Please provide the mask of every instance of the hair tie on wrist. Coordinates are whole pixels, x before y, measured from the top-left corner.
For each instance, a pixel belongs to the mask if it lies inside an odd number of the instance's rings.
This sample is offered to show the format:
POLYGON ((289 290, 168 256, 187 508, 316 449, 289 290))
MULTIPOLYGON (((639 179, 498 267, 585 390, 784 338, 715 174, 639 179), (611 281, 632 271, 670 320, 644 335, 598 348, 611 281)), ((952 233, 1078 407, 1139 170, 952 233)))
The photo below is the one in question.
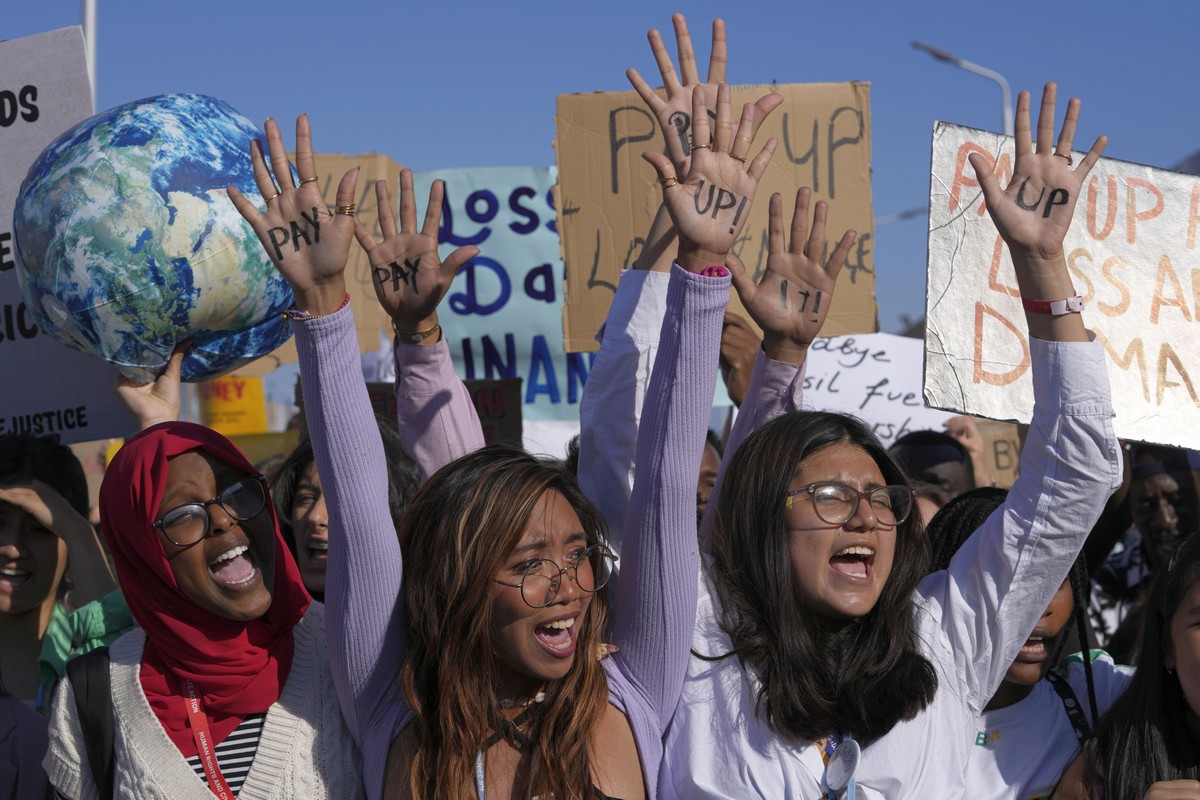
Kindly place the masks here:
POLYGON ((313 320, 332 315, 346 307, 350 301, 350 297, 347 292, 342 302, 334 311, 323 314, 312 314, 308 312, 298 310, 294 306, 282 312, 282 318, 295 322, 304 322, 313 320))

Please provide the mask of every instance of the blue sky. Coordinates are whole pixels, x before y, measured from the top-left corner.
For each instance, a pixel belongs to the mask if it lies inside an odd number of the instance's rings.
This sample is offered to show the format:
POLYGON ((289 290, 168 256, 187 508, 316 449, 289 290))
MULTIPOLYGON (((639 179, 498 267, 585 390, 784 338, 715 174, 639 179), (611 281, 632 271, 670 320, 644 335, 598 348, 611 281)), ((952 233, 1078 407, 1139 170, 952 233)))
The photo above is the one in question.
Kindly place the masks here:
MULTIPOLYGON (((1109 156, 1168 168, 1200 148, 1200 85, 1194 56, 1200 31, 1200 2, 993 3, 875 2, 596 2, 339 2, 98 0, 98 107, 104 108, 164 92, 199 92, 220 97, 260 124, 267 115, 289 121, 302 111, 311 114, 317 148, 327 152, 383 152, 417 171, 450 167, 552 164, 556 95, 628 89, 623 70, 630 66, 657 76, 644 33, 655 26, 669 33, 671 12, 683 10, 706 60, 708 24, 718 14, 728 22, 731 83, 871 81, 874 209, 877 217, 927 205, 930 138, 935 119, 994 130, 1001 127, 1000 94, 994 83, 938 62, 910 46, 919 39, 1005 74, 1015 91, 1056 79, 1062 94, 1083 98, 1083 116, 1077 143, 1084 147, 1101 131, 1110 135, 1109 156)), ((875 250, 881 327, 895 331, 901 317, 923 314, 926 220, 921 217, 877 228, 875 250)), ((0 38, 16 38, 80 22, 78 0, 9 1, 0 17, 0 38)))

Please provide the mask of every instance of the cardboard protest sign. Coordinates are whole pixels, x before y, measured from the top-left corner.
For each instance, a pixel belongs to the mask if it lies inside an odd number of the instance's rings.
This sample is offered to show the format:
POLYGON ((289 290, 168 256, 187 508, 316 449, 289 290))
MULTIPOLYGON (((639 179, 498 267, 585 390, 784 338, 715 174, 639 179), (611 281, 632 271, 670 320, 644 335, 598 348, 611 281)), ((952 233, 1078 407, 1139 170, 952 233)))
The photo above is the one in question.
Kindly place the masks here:
MULTIPOLYGON (((984 440, 984 459, 995 485, 1004 488, 1010 488, 1019 474, 1019 460, 1022 443, 1017 425, 993 420, 977 419, 976 426, 984 440)), ((976 475, 979 485, 987 485, 986 476, 976 475)))
POLYGON ((867 423, 886 447, 905 434, 917 430, 943 430, 942 423, 954 415, 926 407, 922 394, 923 344, 921 340, 889 334, 872 334, 816 339, 810 348, 806 362, 802 404, 805 409, 833 411, 855 416, 867 423))
MULTIPOLYGON (((662 195, 654 171, 640 156, 645 151, 664 147, 657 121, 634 91, 559 96, 556 121, 559 182, 556 193, 565 275, 564 344, 568 352, 591 352, 599 347, 594 337, 607 314, 621 270, 629 267, 637 256, 662 195)), ((780 92, 786 99, 759 130, 752 155, 773 135, 780 144, 758 190, 755 203, 734 251, 756 278, 764 271, 768 249, 767 226, 769 196, 778 191, 784 198, 785 218, 790 219, 796 192, 802 185, 812 188, 815 200, 829 201, 829 247, 834 247, 845 228, 857 230, 859 237, 848 258, 824 329, 834 335, 877 331, 874 291, 873 218, 871 205, 869 84, 861 83, 737 87, 731 94, 736 118, 744 102, 752 102, 770 90, 780 92)), ((731 308, 741 309, 735 295, 731 308)))
MULTIPOLYGON (((388 180, 393 199, 398 201, 400 165, 387 156, 378 154, 355 155, 315 154, 317 177, 325 201, 330 208, 334 206, 338 183, 346 172, 356 166, 361 167, 357 185, 356 216, 378 240, 382 236, 379 221, 379 209, 376 201, 375 184, 377 180, 388 180)), ((390 320, 376 299, 369 261, 364 251, 354 243, 351 248, 345 275, 347 288, 353 310, 360 352, 366 353, 378 349, 381 334, 391 335, 390 320)), ((268 355, 237 371, 241 375, 263 375, 271 372, 280 365, 296 362, 295 344, 290 340, 268 355)), ((396 208, 388 211, 395 215, 396 208)))
POLYGON ((521 378, 525 381, 521 418, 533 420, 577 420, 578 406, 593 356, 564 352, 562 336, 562 265, 552 193, 557 170, 545 167, 451 169, 415 174, 418 209, 423 211, 433 180, 440 179, 446 183, 439 239, 442 257, 463 245, 476 245, 482 252, 460 271, 439 309, 439 318, 459 375, 463 380, 521 378))
POLYGON ((12 228, 13 213, 20 186, 30 166, 55 137, 93 115, 91 92, 85 60, 85 45, 80 27, 73 27, 0 43, 0 195, 0 361, 6 379, 0 383, 0 435, 16 433, 53 434, 68 443, 118 437, 135 432, 136 426, 115 393, 116 372, 103 361, 68 348, 37 328, 26 308, 17 275, 12 228))
MULTIPOLYGON (((1194 328, 1200 316, 1200 275, 1195 255, 1200 214, 1200 178, 1106 158, 1098 163, 1083 186, 1063 249, 1076 289, 1085 298, 1084 320, 1105 348, 1116 413, 1115 429, 1123 438, 1200 448, 1200 352, 1195 345, 1194 328)), ((998 134, 940 123, 934 129, 930 213, 925 392, 930 405, 998 419, 1029 420, 1033 404, 1027 332, 1011 259, 988 216, 967 154, 978 151, 992 162, 1003 186, 1013 176, 1013 142, 998 134)))

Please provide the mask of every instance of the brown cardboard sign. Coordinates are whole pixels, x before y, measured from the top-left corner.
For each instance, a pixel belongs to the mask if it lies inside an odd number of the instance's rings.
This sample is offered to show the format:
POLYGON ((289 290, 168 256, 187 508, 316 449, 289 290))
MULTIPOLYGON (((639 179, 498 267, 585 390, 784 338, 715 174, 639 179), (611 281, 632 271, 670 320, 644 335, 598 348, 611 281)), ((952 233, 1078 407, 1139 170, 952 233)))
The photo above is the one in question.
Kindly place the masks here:
MULTIPOLYGON (((356 216, 377 239, 382 238, 379 222, 380 215, 374 187, 377 180, 387 180, 393 198, 397 198, 401 166, 386 155, 374 154, 358 155, 316 154, 317 178, 325 201, 330 208, 334 207, 337 187, 343 175, 355 166, 361 167, 356 190, 356 216)), ((346 283, 353 310, 360 352, 365 353, 379 350, 380 333, 390 331, 390 320, 377 301, 369 261, 365 252, 356 244, 352 244, 346 271, 346 283)), ((280 365, 295 362, 297 358, 294 344, 290 339, 286 344, 264 357, 238 370, 238 375, 261 375, 270 373, 280 365)), ((396 209, 389 209, 387 213, 396 214, 396 209)))
MULTIPOLYGON (((636 259, 662 195, 653 168, 641 158, 642 152, 664 146, 657 121, 634 91, 558 96, 556 153, 559 172, 556 203, 565 269, 564 346, 568 352, 596 351, 595 334, 607 315, 620 273, 636 259)), ((757 278, 764 271, 768 250, 768 199, 774 191, 783 195, 785 220, 790 218, 797 189, 810 186, 816 199, 829 201, 828 249, 835 247, 844 229, 855 229, 859 235, 840 277, 837 294, 822 333, 830 336, 878 330, 874 292, 873 223, 870 178, 870 116, 868 83, 848 83, 734 87, 732 94, 734 116, 739 118, 742 105, 775 90, 784 100, 759 131, 752 155, 773 135, 779 142, 774 158, 759 186, 752 212, 733 251, 757 278)), ((735 295, 730 308, 741 310, 735 295)))
MULTIPOLYGON (((995 485, 1004 488, 1011 488, 1019 473, 1019 461, 1022 443, 1017 424, 976 418, 975 423, 984 441, 984 457, 995 485)), ((986 476, 977 476, 978 485, 986 485, 986 476)))

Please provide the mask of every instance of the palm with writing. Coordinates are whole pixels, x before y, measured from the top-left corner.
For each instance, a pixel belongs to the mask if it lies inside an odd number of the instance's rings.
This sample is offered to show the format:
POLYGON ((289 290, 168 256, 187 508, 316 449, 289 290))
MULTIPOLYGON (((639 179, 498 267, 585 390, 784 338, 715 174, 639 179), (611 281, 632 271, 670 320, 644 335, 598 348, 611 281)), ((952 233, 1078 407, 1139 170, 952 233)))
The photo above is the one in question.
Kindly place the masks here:
POLYGON ((437 327, 437 306, 448 290, 457 271, 481 251, 472 245, 458 248, 443 261, 438 254, 438 237, 444 192, 444 182, 436 179, 432 184, 423 225, 418 232, 416 221, 417 212, 412 171, 401 171, 400 182, 399 231, 394 216, 388 211, 393 207, 387 181, 377 181, 376 189, 383 240, 378 243, 360 222, 356 227, 356 235, 370 262, 377 299, 394 322, 398 333, 409 333, 417 343, 424 338, 415 334, 437 327))
POLYGON ((1044 88, 1038 120, 1036 150, 1033 143, 1030 122, 1030 94, 1026 90, 1019 93, 1016 113, 1014 174, 1007 187, 1002 190, 988 160, 980 154, 973 153, 969 157, 983 191, 989 214, 1013 255, 1045 260, 1061 257, 1063 242, 1070 225, 1083 182, 1104 151, 1108 140, 1104 135, 1098 137, 1077 168, 1072 170, 1072 147, 1079 116, 1080 102, 1076 97, 1069 101, 1062 128, 1056 145, 1053 137, 1057 86, 1048 82, 1044 88))
MULTIPOLYGON (((664 135, 665 153, 675 166, 678 175, 689 171, 693 140, 692 121, 694 92, 700 92, 705 110, 705 119, 715 121, 719 86, 725 79, 728 58, 724 22, 720 19, 713 20, 712 47, 706 82, 700 83, 697 62, 684 15, 676 13, 672 18, 677 42, 680 69, 677 75, 658 29, 653 29, 647 34, 668 97, 664 101, 632 67, 626 72, 627 78, 654 115, 664 135)), ((769 93, 752 105, 755 122, 740 156, 745 157, 758 126, 784 100, 780 94, 769 93)), ((697 141, 702 144, 710 144, 706 137, 697 141)))
POLYGON ((330 313, 342 305, 345 295, 344 272, 354 234, 354 201, 358 167, 347 172, 340 181, 336 194, 337 214, 329 210, 317 185, 310 127, 307 115, 302 114, 296 121, 296 166, 301 180, 298 187, 293 177, 279 128, 272 118, 264 124, 271 164, 268 170, 260 142, 251 141, 250 150, 256 184, 267 208, 264 214, 233 186, 226 191, 239 212, 251 225, 271 260, 293 289, 297 309, 319 315, 330 313))
POLYGON ((855 231, 847 230, 823 267, 820 262, 825 246, 828 205, 823 201, 816 204, 810 232, 808 226, 811 191, 806 187, 798 191, 790 232, 790 242, 785 244, 781 196, 773 194, 769 205, 769 253, 764 274, 758 285, 737 257, 731 254, 727 261, 732 273, 733 284, 747 311, 762 330, 764 352, 774 360, 802 363, 812 342, 819 334, 831 305, 838 275, 856 238, 855 231))
MULTIPOLYGON (((737 132, 733 130, 730 108, 730 88, 724 83, 719 86, 715 130, 710 147, 694 147, 689 170, 684 178, 679 179, 673 163, 661 153, 648 152, 642 156, 654 166, 664 187, 664 202, 679 235, 679 264, 693 272, 710 265, 723 264, 747 219, 758 184, 776 147, 776 140, 772 137, 753 160, 746 164, 745 156, 732 151, 730 147, 741 143, 748 149, 752 139, 750 131, 755 128, 753 106, 746 103, 737 132)), ((697 88, 693 93, 693 131, 697 141, 708 141, 709 125, 703 110, 702 92, 697 88)))

